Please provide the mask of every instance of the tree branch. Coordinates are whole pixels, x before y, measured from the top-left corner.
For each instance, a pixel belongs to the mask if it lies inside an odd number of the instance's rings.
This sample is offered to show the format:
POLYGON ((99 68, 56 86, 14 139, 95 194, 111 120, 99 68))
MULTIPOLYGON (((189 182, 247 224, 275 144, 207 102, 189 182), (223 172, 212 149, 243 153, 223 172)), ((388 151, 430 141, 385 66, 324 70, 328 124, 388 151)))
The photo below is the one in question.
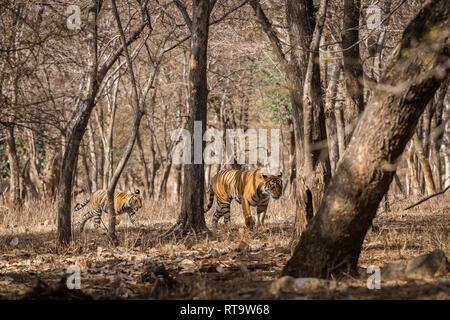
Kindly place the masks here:
POLYGON ((288 64, 284 53, 282 47, 281 42, 274 29, 273 28, 271 23, 264 12, 258 0, 249 0, 249 3, 253 10, 256 16, 264 31, 268 37, 272 47, 279 60, 283 66, 284 69, 288 64))
POLYGON ((443 194, 450 189, 450 185, 443 189, 445 190, 433 194, 417 202, 412 205, 411 205, 404 209, 404 211, 406 211, 428 200, 439 195, 443 194))
POLYGON ((174 2, 177 7, 181 13, 189 30, 192 31, 192 21, 187 11, 186 6, 179 0, 174 0, 174 2))

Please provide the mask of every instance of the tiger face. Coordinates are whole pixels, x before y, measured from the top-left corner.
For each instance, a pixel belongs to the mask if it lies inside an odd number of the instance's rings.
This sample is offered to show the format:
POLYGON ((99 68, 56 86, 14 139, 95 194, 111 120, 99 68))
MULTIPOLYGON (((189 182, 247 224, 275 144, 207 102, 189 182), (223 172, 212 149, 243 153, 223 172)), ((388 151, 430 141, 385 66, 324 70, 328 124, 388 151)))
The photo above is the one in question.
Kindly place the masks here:
POLYGON ((127 191, 127 196, 126 203, 134 210, 132 211, 136 211, 142 207, 142 199, 140 195, 140 190, 138 189, 137 188, 133 194, 131 191, 127 191))
POLYGON ((273 198, 278 200, 281 196, 283 191, 282 172, 278 175, 269 175, 261 174, 262 178, 264 179, 264 183, 261 189, 264 194, 268 194, 269 195, 273 198))

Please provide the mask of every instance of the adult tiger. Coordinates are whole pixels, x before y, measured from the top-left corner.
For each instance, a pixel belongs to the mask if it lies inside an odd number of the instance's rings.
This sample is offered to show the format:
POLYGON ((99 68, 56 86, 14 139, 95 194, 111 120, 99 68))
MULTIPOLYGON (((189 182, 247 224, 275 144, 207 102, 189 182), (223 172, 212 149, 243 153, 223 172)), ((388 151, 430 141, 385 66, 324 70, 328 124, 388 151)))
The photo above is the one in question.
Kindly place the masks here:
POLYGON ((223 215, 226 224, 230 223, 230 204, 233 199, 241 203, 246 226, 251 229, 255 224, 255 220, 251 217, 250 206, 257 206, 257 219, 256 228, 264 229, 264 221, 270 197, 275 199, 279 199, 283 191, 282 174, 276 175, 269 175, 261 174, 261 169, 250 171, 240 170, 221 170, 212 178, 209 188, 210 199, 207 207, 205 213, 209 211, 212 207, 215 195, 217 199, 217 207, 212 219, 212 229, 214 230, 217 226, 218 221, 223 215))
MULTIPOLYGON (((82 203, 75 206, 73 210, 74 212, 80 210, 92 200, 91 209, 82 218, 80 225, 80 232, 82 232, 87 221, 93 217, 94 217, 95 228, 100 231, 100 226, 102 211, 107 212, 108 203, 107 198, 107 190, 102 189, 96 191, 82 203)), ((117 191, 114 195, 114 208, 117 216, 123 213, 128 213, 129 218, 134 227, 137 228, 136 221, 134 216, 138 209, 142 208, 142 200, 139 189, 136 189, 134 193, 130 191, 124 192, 117 191)))

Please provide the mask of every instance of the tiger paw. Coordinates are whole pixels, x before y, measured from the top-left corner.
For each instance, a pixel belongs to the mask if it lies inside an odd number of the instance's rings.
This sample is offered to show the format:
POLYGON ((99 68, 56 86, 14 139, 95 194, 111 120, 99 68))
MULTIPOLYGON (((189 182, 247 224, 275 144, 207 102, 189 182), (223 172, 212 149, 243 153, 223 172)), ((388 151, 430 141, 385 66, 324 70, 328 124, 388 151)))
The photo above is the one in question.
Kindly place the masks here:
POLYGON ((246 226, 250 229, 253 229, 254 225, 255 227, 255 222, 254 218, 250 217, 246 217, 248 218, 245 218, 245 222, 246 226))

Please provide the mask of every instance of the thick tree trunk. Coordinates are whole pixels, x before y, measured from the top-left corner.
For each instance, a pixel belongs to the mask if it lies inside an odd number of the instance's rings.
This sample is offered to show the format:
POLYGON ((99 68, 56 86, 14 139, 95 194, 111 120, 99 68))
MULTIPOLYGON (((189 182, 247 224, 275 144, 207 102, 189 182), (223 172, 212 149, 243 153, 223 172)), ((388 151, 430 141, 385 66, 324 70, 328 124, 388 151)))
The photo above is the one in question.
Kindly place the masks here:
MULTIPOLYGON (((202 126, 200 140, 206 130, 207 110, 207 95, 208 97, 206 70, 207 62, 207 52, 209 21, 209 0, 193 0, 192 29, 191 45, 189 65, 189 109, 190 107, 188 127, 189 132, 194 133, 194 121, 200 121, 202 126)), ((203 232, 207 230, 204 214, 204 196, 205 192, 204 177, 204 166, 203 161, 196 163, 195 158, 193 164, 185 164, 184 169, 184 178, 183 195, 180 214, 177 223, 166 234, 173 232, 180 233, 186 233, 192 231, 198 233, 203 232)), ((199 146, 194 145, 193 154, 197 154, 202 155, 203 147, 203 143, 199 146)))
POLYGON ((346 133, 346 146, 350 140, 354 128, 355 128, 357 119, 364 109, 363 89, 363 72, 362 63, 359 50, 359 23, 360 9, 361 5, 360 0, 344 0, 344 7, 343 30, 342 37, 343 59, 343 64, 345 83, 346 95, 345 120, 347 132, 346 133))
POLYGON ((327 145, 323 143, 326 139, 325 117, 320 78, 320 69, 318 63, 318 53, 321 36, 326 17, 326 13, 328 4, 327 0, 321 0, 319 10, 316 15, 316 22, 309 46, 306 71, 304 81, 302 105, 303 105, 303 139, 304 156, 303 166, 299 183, 298 198, 300 207, 297 209, 296 224, 297 236, 299 238, 307 223, 311 220, 312 216, 316 212, 322 199, 331 174, 327 145))
POLYGON ((318 212, 303 233, 292 257, 281 274, 299 277, 328 277, 333 274, 356 269, 361 247, 367 231, 376 213, 379 203, 389 187, 394 175, 395 171, 385 169, 387 164, 394 164, 401 155, 405 146, 412 136, 419 118, 427 104, 448 74, 449 47, 448 42, 450 8, 446 0, 436 0, 427 2, 404 32, 402 40, 395 50, 373 95, 354 132, 353 138, 339 163, 336 173, 328 187, 327 192, 318 212))

